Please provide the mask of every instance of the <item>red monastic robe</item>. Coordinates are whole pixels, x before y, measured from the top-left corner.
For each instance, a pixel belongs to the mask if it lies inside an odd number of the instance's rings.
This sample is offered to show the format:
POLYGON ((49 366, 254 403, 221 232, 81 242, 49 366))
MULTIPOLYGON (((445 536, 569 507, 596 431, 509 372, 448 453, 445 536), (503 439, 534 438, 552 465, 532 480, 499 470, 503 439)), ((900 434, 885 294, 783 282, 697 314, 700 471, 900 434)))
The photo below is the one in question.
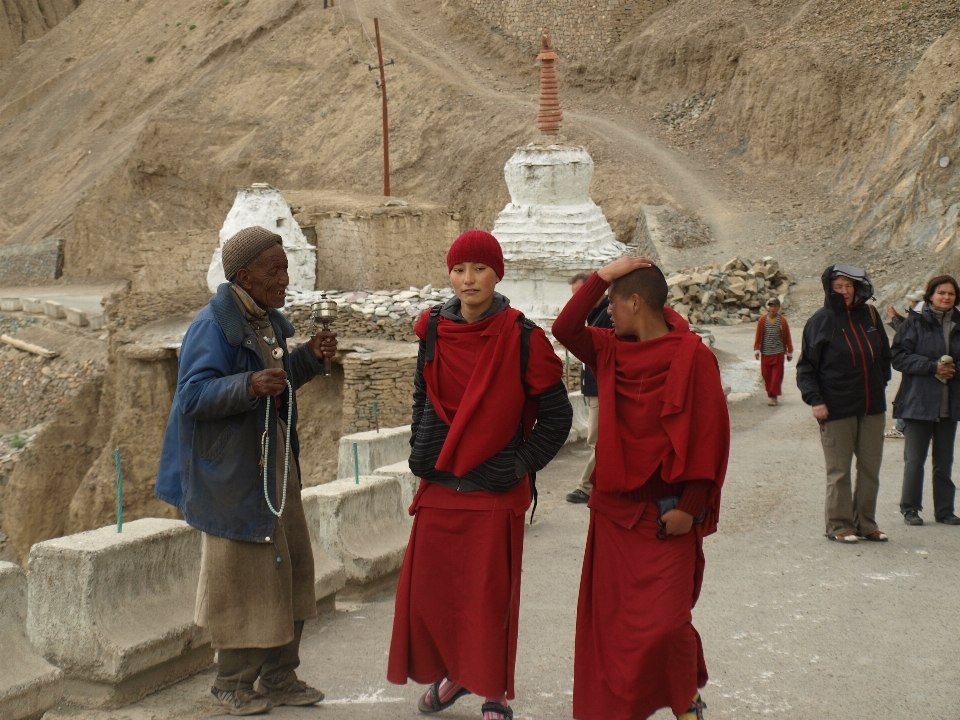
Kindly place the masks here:
MULTIPOLYGON (((480 697, 514 697, 514 674, 517 644, 524 515, 531 502, 530 484, 525 480, 507 493, 461 492, 423 480, 409 511, 415 518, 398 585, 387 677, 390 682, 403 685, 409 678, 426 685, 447 677, 480 697)), ((531 398, 562 381, 562 365, 541 328, 531 332, 525 391, 520 378, 520 325, 516 309, 509 308, 481 321, 465 324, 439 318, 434 360, 424 366, 427 394, 441 419, 451 427, 435 467, 462 476, 506 447, 523 419, 536 416, 530 413, 531 398)), ((415 326, 419 338, 426 338, 427 312, 415 326)))
POLYGON ((672 331, 661 338, 640 342, 616 339, 614 331, 584 326, 585 319, 608 285, 595 274, 569 303, 553 325, 553 334, 596 373, 599 389, 600 418, 590 524, 581 582, 576 635, 573 714, 577 720, 635 720, 668 706, 677 716, 687 710, 698 688, 706 685, 707 675, 700 638, 692 624, 692 609, 699 595, 704 569, 702 538, 716 530, 720 496, 729 450, 729 420, 716 358, 678 314, 666 307, 663 314, 672 331), (678 508, 697 517, 702 511, 706 519, 685 536, 657 539, 657 499, 671 495, 682 495, 678 508))

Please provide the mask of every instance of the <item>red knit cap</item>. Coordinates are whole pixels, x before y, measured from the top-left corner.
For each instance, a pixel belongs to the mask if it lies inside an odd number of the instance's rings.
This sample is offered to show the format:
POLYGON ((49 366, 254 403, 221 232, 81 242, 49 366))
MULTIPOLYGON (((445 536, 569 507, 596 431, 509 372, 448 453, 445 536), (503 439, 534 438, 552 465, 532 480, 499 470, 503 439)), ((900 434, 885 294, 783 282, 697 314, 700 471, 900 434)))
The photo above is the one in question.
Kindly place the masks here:
POLYGON ((482 263, 493 269, 501 280, 504 275, 504 260, 501 246, 495 237, 486 231, 478 230, 469 230, 458 237, 451 246, 447 255, 447 261, 448 273, 456 264, 465 262, 482 263))

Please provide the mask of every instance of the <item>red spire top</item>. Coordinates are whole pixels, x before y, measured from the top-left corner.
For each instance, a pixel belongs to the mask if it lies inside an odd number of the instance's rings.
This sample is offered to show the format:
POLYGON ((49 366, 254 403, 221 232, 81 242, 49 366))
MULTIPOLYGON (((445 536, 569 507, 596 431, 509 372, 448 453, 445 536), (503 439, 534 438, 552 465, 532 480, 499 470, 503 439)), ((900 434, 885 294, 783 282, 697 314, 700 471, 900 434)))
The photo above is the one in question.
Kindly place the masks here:
POLYGON ((562 124, 562 112, 560 108, 557 79, 554 64, 559 55, 553 50, 548 32, 543 33, 541 51, 537 58, 541 63, 539 108, 536 125, 539 130, 547 135, 558 135, 562 124))

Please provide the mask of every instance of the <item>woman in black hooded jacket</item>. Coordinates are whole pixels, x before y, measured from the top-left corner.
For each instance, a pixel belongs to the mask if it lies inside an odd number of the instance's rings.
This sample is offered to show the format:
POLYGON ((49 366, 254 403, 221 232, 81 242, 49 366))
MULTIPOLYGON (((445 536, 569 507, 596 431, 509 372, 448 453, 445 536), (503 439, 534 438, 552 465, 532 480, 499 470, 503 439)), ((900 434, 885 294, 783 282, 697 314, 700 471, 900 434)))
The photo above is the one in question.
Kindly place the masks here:
POLYGON ((889 343, 878 312, 867 302, 873 294, 872 284, 863 269, 837 263, 827 268, 822 275, 826 303, 807 322, 803 332, 801 356, 797 364, 797 383, 804 401, 813 408, 813 414, 819 423, 827 476, 825 511, 826 533, 831 540, 853 543, 860 539, 885 542, 888 538, 878 527, 875 518, 886 411, 885 388, 891 377, 891 355, 889 343), (852 489, 851 464, 854 454, 857 459, 856 489, 852 489))
POLYGON ((960 359, 960 312, 956 307, 960 293, 960 287, 954 277, 943 275, 930 280, 923 298, 924 304, 920 312, 911 311, 899 328, 893 344, 893 366, 902 373, 902 381, 894 403, 894 417, 904 420, 904 477, 900 509, 907 525, 923 525, 919 513, 922 509, 924 466, 932 440, 932 478, 935 518, 937 522, 952 525, 960 525, 960 519, 954 513, 955 486, 952 480, 952 470, 957 422, 960 418, 960 380, 955 359, 960 359), (945 354, 953 359, 944 361, 945 354))

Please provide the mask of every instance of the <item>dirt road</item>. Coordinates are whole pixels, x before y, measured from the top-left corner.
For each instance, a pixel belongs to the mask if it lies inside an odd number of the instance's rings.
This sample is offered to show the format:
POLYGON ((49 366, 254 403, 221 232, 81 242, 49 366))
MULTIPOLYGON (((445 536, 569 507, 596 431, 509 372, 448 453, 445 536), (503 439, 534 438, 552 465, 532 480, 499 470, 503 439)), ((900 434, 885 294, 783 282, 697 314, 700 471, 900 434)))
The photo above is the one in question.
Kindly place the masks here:
MULTIPOLYGON (((792 362, 788 367, 783 406, 771 409, 760 392, 731 405, 732 449, 719 532, 706 541, 707 569, 703 594, 694 619, 703 638, 711 680, 704 693, 710 718, 784 717, 793 720, 856 717, 891 720, 913 717, 955 718, 960 654, 956 641, 960 605, 955 572, 960 560, 960 529, 932 524, 917 528, 904 527, 897 510, 902 469, 902 441, 887 440, 878 517, 891 542, 843 547, 822 537, 823 467, 817 427, 795 390, 792 362)), ((567 505, 562 496, 574 486, 587 455, 581 446, 573 446, 556 459, 540 478, 541 506, 526 539, 517 679, 516 718, 559 719, 571 717, 573 639, 579 576, 588 517, 586 507, 567 505)), ((337 611, 309 624, 304 638, 302 677, 324 689, 329 699, 315 709, 279 709, 270 716, 280 718, 374 719, 417 718, 418 685, 391 686, 383 679, 392 619, 392 594, 389 587, 373 598, 341 598, 337 611)), ((208 671, 118 712, 94 712, 61 708, 47 716, 51 720, 168 720, 214 716, 207 692, 212 677, 208 671)), ((758 374, 751 352, 753 328, 743 326, 714 329, 725 373, 738 391, 748 389, 758 374)), ((479 701, 468 697, 443 715, 454 720, 479 717, 479 701)))

